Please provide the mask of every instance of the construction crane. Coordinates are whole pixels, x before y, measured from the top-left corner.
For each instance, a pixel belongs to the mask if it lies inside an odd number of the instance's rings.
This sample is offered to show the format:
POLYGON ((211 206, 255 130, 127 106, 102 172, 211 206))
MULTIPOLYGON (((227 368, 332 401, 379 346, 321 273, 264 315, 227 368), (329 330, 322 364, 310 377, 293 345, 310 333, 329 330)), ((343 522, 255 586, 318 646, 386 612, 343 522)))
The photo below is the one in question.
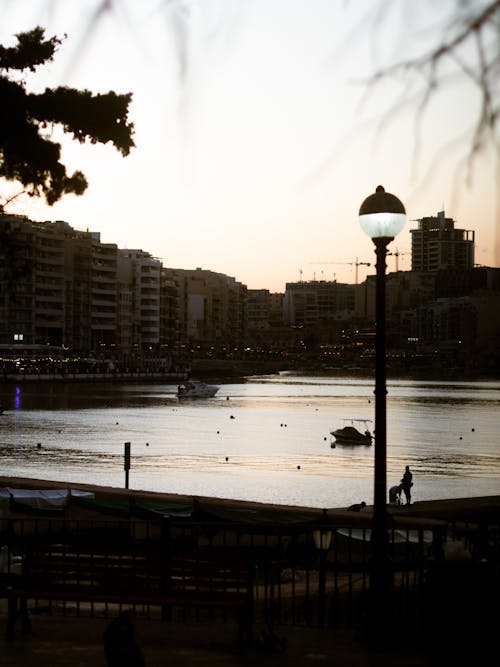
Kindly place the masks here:
POLYGON ((309 264, 319 264, 321 265, 332 264, 355 265, 355 284, 358 285, 358 266, 371 266, 370 262, 360 262, 357 257, 354 262, 312 262, 309 264))
POLYGON ((397 273, 399 269, 399 258, 400 256, 404 256, 409 254, 411 253, 405 252, 400 252, 398 248, 393 252, 386 253, 389 255, 392 255, 396 257, 395 264, 395 269, 397 273))

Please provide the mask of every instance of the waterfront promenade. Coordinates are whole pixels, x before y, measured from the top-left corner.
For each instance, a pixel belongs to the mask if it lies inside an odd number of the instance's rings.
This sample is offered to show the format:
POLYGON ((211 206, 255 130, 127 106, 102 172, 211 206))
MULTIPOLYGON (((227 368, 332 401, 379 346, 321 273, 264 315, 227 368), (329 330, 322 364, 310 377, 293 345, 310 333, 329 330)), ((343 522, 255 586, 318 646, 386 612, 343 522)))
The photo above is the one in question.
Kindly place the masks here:
MULTIPOLYGON (((256 665, 274 667, 312 667, 320 665, 336 667, 429 667, 449 664, 450 651, 407 642, 391 634, 384 643, 375 645, 359 640, 353 631, 288 627, 276 629, 277 639, 286 641, 286 647, 266 650, 255 644, 238 653, 232 649, 227 628, 223 623, 182 623, 168 624, 155 620, 135 622, 135 636, 144 656, 145 667, 252 667, 256 665)), ((11 642, 0 639, 0 666, 5 667, 104 667, 106 664, 102 637, 109 621, 97 619, 39 616, 36 632, 28 638, 19 638, 11 642)), ((490 663, 477 661, 470 663, 479 667, 490 663)), ((4 612, 0 616, 3 627, 4 612)))
MULTIPOLYGON (((274 629, 274 639, 287 642, 283 651, 281 643, 263 644, 260 638, 269 638, 267 627, 259 620, 254 627, 255 641, 239 655, 233 649, 233 629, 224 622, 189 621, 189 616, 180 621, 165 623, 155 618, 137 618, 135 622, 136 638, 145 658, 146 667, 167 666, 177 667, 209 665, 228 667, 266 663, 279 667, 283 665, 314 665, 321 664, 384 667, 452 664, 492 665, 498 657, 492 636, 471 627, 466 637, 462 636, 467 624, 458 629, 451 626, 446 614, 446 600, 435 613, 439 623, 430 634, 421 633, 417 636, 398 625, 387 624, 385 635, 376 642, 365 637, 359 627, 335 626, 319 627, 279 623, 274 629)), ((1 640, 0 665, 16 667, 49 667, 105 665, 102 635, 112 618, 75 617, 70 611, 67 616, 38 614, 34 622, 34 633, 29 637, 18 636, 12 641, 1 640)), ((371 507, 357 513, 344 508, 330 508, 326 512, 312 508, 285 507, 218 499, 188 497, 51 481, 0 477, 0 487, 34 489, 56 489, 69 488, 93 492, 97 500, 108 501, 182 503, 199 503, 221 517, 249 513, 271 522, 289 521, 326 520, 332 525, 363 525, 371 521, 371 507)), ((470 498, 416 503, 408 507, 390 507, 393 520, 417 527, 437 527, 448 524, 476 525, 482 523, 498 527, 500 523, 500 496, 484 498, 470 498)), ((6 617, 6 602, 0 600, 0 623, 4 629, 6 617)), ((498 622, 498 610, 489 611, 492 628, 498 622)), ((480 613, 482 609, 463 609, 468 618, 480 613)), ((463 582, 457 579, 456 586, 459 590, 463 582)), ((498 587, 498 574, 492 584, 498 587)))
MULTIPOLYGON (((449 521, 478 521, 484 518, 500 522, 500 495, 496 496, 444 499, 416 502, 409 506, 402 505, 388 506, 388 511, 395 516, 434 519, 449 521)), ((164 502, 184 503, 193 501, 193 496, 121 488, 34 478, 23 478, 0 475, 0 487, 28 489, 75 489, 94 493, 97 499, 137 499, 164 502)), ((278 518, 283 514, 294 514, 298 517, 319 518, 326 515, 333 519, 338 516, 344 522, 346 517, 355 521, 358 515, 345 508, 337 507, 321 510, 314 508, 259 503, 248 501, 195 496, 197 500, 204 500, 222 509, 228 510, 241 507, 250 510, 264 510, 278 518)), ((369 504, 363 511, 362 517, 366 519, 371 516, 371 508, 369 504)))

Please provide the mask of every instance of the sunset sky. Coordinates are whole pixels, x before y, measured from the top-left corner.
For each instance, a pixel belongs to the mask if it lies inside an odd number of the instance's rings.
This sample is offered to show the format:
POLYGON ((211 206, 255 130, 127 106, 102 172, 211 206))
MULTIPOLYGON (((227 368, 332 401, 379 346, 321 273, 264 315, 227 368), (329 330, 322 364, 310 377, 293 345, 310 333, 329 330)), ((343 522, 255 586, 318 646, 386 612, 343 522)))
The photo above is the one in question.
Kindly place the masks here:
MULTIPOLYGON (((449 62, 449 83, 440 87, 424 111, 418 114, 420 79, 404 77, 369 90, 365 81, 379 68, 424 52, 438 41, 456 1, 304 0, 81 0, 1 0, 0 42, 11 46, 14 34, 42 25, 49 35, 68 35, 51 64, 26 77, 28 89, 36 91, 60 84, 100 92, 134 93, 129 117, 135 124, 135 150, 125 159, 111 146, 82 145, 63 138, 63 160, 70 169, 83 169, 90 186, 82 197, 68 196, 52 207, 21 196, 6 210, 40 220, 65 220, 75 228, 101 232, 101 241, 148 251, 172 268, 205 268, 233 276, 250 287, 284 291, 285 283, 301 279, 355 281, 355 259, 373 264, 359 267, 359 281, 374 270, 373 244, 362 232, 357 217, 360 204, 380 184, 404 201, 410 221, 389 249, 399 251, 399 269, 410 270, 410 229, 417 225, 413 220, 445 210, 458 227, 476 231, 476 264, 499 267, 497 186, 498 172, 493 147, 478 156, 468 176, 466 159, 479 108, 478 92, 464 76, 455 77, 449 62)), ((19 190, 17 185, 0 183, 3 198, 19 190)), ((395 257, 388 257, 389 270, 395 269, 395 257)))

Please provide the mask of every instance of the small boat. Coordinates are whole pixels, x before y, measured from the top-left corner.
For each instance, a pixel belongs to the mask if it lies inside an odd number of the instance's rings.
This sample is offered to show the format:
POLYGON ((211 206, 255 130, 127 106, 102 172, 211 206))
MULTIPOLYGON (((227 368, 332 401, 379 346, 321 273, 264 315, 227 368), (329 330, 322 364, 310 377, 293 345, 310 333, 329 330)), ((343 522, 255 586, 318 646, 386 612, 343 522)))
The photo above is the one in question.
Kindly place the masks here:
POLYGON ((367 425, 370 420, 354 419, 349 420, 344 420, 344 422, 349 421, 351 425, 347 425, 330 433, 335 437, 336 442, 340 444, 348 444, 371 445, 373 437, 368 428, 367 425), (360 432, 354 425, 355 422, 361 422, 365 424, 365 428, 364 432, 360 432))
POLYGON ((200 382, 187 382, 178 386, 177 394, 179 398, 205 398, 212 397, 219 391, 219 387, 214 385, 210 385, 200 382))

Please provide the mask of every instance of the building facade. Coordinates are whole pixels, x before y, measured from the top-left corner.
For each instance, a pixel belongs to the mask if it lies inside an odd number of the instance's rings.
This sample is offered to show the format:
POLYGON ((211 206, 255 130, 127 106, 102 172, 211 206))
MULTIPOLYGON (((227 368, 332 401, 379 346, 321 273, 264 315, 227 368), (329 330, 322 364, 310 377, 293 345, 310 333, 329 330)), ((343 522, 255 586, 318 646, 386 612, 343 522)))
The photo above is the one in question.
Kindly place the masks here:
POLYGON ((299 326, 308 327, 316 325, 320 321, 335 319, 347 319, 354 316, 355 298, 355 286, 334 281, 301 281, 293 283, 287 283, 283 303, 283 313, 284 323, 291 326, 299 326))
POLYGON ((15 341, 30 345, 70 346, 83 351, 114 343, 116 327, 116 260, 117 246, 113 244, 102 244, 98 233, 75 230, 64 222, 34 222, 22 216, 3 216, 0 221, 3 231, 7 230, 7 243, 13 243, 12 252, 7 251, 0 291, 0 339, 3 345, 15 341))
POLYGON ((213 348, 221 352, 226 352, 243 347, 246 327, 246 308, 247 290, 246 286, 227 275, 199 268, 194 269, 168 269, 165 273, 165 278, 175 285, 178 301, 178 343, 189 349, 198 348, 202 349, 213 348))
POLYGON ((445 211, 439 211, 437 216, 425 217, 419 220, 417 229, 411 229, 411 249, 412 271, 421 271, 432 272, 440 270, 453 269, 466 270, 474 267, 474 231, 459 229, 455 229, 455 224, 452 218, 445 217, 445 211))
POLYGON ((119 313, 117 325, 117 338, 121 347, 126 348, 134 347, 143 349, 156 347, 160 344, 161 310, 161 273, 162 265, 160 260, 151 256, 151 254, 142 250, 120 250, 118 252, 118 291, 119 313))

